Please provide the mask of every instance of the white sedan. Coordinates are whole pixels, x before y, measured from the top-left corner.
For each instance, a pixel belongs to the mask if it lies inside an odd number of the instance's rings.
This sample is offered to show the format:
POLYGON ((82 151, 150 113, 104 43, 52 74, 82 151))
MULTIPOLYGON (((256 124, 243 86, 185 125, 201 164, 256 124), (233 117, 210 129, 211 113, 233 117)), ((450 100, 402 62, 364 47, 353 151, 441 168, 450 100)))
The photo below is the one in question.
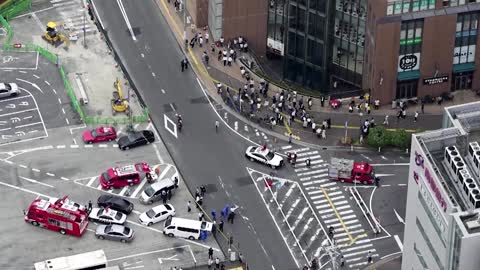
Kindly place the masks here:
POLYGON ((283 158, 279 155, 276 154, 265 147, 261 147, 252 146, 248 147, 244 155, 252 161, 256 161, 267 165, 270 166, 275 169, 276 168, 283 166, 283 158))
POLYGON ((109 224, 123 224, 126 222, 127 216, 123 213, 112 209, 106 208, 92 208, 92 209, 89 215, 89 220, 94 221, 96 221, 100 223, 109 224))
POLYGON ((152 224, 160 222, 170 217, 176 216, 175 215, 175 211, 174 207, 170 204, 163 204, 154 207, 151 209, 141 214, 139 218, 140 223, 144 225, 151 226, 152 224))
POLYGON ((0 98, 8 97, 12 97, 16 96, 20 94, 20 91, 16 83, 0 83, 0 98))

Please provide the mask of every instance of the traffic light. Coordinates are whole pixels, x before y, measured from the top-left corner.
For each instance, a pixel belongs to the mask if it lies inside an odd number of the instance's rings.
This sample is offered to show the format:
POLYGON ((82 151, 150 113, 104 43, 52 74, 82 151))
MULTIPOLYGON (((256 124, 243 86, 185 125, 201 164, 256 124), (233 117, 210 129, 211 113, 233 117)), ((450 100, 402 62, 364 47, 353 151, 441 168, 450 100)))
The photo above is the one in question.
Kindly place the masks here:
POLYGON ((93 22, 94 18, 93 12, 91 6, 88 6, 88 13, 90 17, 90 18, 93 22))

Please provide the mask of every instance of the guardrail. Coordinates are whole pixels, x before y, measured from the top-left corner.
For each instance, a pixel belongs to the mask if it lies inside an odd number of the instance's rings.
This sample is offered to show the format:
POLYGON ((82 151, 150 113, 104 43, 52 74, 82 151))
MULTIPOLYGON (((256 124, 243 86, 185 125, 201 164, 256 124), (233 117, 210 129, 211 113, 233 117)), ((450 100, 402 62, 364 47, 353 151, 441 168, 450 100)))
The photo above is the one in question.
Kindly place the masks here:
MULTIPOLYGON (((40 55, 56 65, 60 74, 72 105, 82 121, 87 125, 110 124, 116 125, 118 124, 141 123, 145 123, 149 121, 149 112, 142 101, 142 114, 134 116, 115 117, 87 116, 80 105, 67 77, 63 67, 60 63, 58 56, 50 52, 46 49, 36 44, 22 44, 18 46, 10 43, 13 34, 13 30, 4 17, 0 15, 0 22, 7 32, 7 34, 3 46, 3 51, 12 52, 38 52, 40 55)), ((20 7, 14 9, 17 12, 21 12, 20 7)), ((32 1, 29 0, 25 2, 32 1)))

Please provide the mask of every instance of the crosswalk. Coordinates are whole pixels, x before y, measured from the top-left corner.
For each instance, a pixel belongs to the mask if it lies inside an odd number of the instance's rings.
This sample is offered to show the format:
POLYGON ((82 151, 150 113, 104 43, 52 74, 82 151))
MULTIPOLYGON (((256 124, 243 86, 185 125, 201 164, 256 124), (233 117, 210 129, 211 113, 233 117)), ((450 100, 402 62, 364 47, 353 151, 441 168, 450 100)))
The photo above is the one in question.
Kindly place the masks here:
POLYGON ((333 227, 334 231, 333 238, 339 253, 344 256, 346 266, 351 269, 363 269, 368 263, 367 254, 371 250, 371 256, 374 261, 379 255, 371 240, 367 238, 368 231, 364 227, 361 221, 362 216, 357 214, 351 204, 350 195, 343 188, 339 182, 331 181, 328 177, 328 161, 323 159, 319 151, 305 147, 301 148, 290 145, 285 145, 280 148, 281 153, 293 152, 297 154, 297 162, 294 169, 296 176, 295 181, 283 180, 274 181, 272 188, 267 188, 268 184, 262 182, 261 178, 257 177, 257 185, 262 197, 276 219, 286 224, 284 229, 287 241, 295 248, 294 252, 298 258, 304 258, 310 261, 312 257, 322 258, 319 264, 326 263, 325 259, 330 259, 321 243, 329 236, 321 230, 333 227), (308 168, 305 162, 306 158, 311 160, 311 164, 308 168))
POLYGON ((93 34, 96 30, 94 23, 90 19, 86 7, 87 3, 83 0, 50 0, 50 2, 61 15, 63 24, 62 25, 64 31, 69 34, 69 39, 73 41, 78 40, 80 36, 93 34))
MULTIPOLYGON (((74 183, 90 188, 100 191, 112 194, 123 197, 130 198, 135 198, 139 197, 141 193, 148 184, 145 178, 137 185, 131 186, 133 187, 128 186, 118 189, 114 189, 106 190, 102 189, 102 187, 100 183, 99 176, 91 176, 93 177, 88 177, 74 180, 74 183)), ((153 166, 153 170, 158 168, 159 172, 157 179, 172 178, 176 176, 178 177, 178 172, 175 166, 170 164, 161 164, 153 166)))

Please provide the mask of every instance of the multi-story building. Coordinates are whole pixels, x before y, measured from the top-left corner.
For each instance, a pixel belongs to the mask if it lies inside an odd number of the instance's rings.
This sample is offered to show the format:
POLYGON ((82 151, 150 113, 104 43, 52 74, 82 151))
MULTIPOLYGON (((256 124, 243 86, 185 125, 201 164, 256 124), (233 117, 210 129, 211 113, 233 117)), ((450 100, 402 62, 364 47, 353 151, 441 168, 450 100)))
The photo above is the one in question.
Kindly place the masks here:
POLYGON ((384 104, 396 99, 422 98, 428 95, 435 97, 447 92, 463 89, 479 88, 480 84, 480 77, 476 68, 479 56, 475 53, 477 44, 479 40, 478 29, 478 19, 480 12, 480 0, 368 0, 365 46, 366 50, 363 71, 363 89, 370 89, 373 98, 379 98, 384 104))
POLYGON ((480 257, 477 252, 480 248, 480 102, 477 102, 444 108, 443 129, 413 135, 412 141, 408 187, 404 244, 403 253, 402 270, 422 269, 439 270, 476 270, 480 268, 480 257))

